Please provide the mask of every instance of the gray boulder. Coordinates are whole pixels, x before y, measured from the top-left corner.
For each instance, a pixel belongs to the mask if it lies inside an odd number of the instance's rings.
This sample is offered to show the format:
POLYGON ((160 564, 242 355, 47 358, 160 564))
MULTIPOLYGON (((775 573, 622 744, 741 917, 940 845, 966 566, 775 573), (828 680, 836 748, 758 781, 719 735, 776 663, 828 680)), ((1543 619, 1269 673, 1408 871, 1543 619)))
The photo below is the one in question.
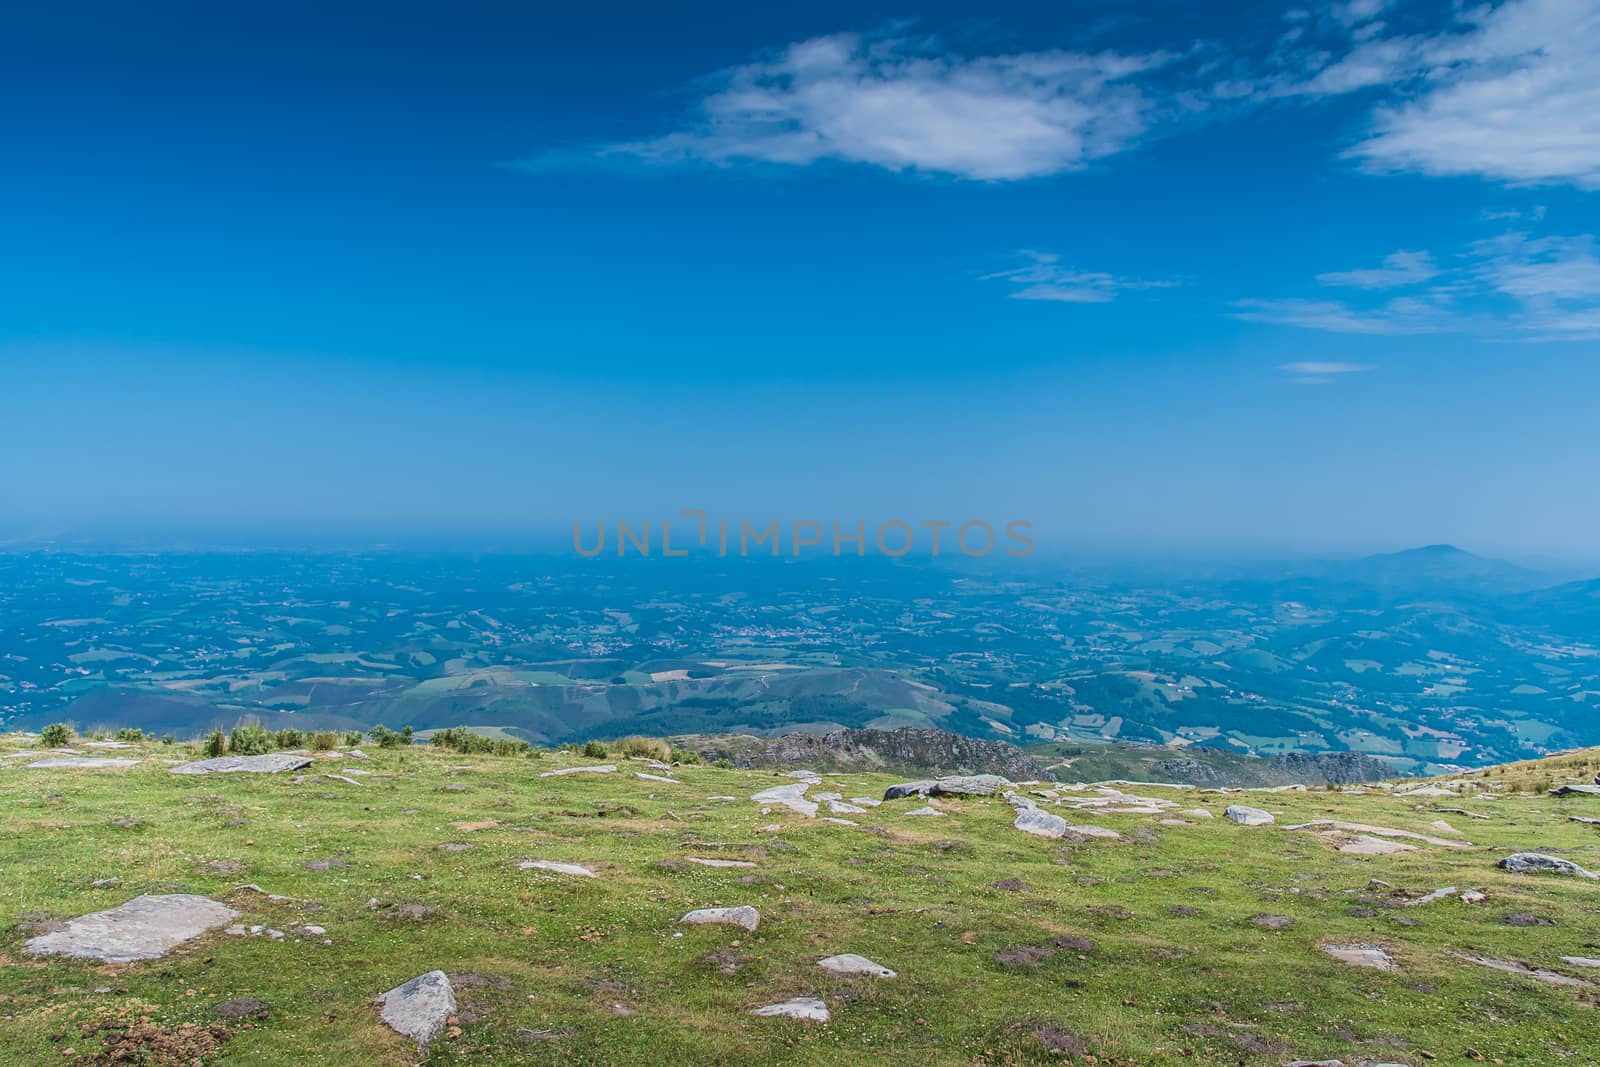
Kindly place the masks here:
POLYGON ((1019 809, 1013 822, 1014 828, 1028 834, 1053 839, 1060 838, 1067 832, 1068 824, 1064 818, 1035 807, 1019 809))
POLYGON ((393 1030, 416 1041, 419 1052, 425 1051, 429 1043, 445 1026, 449 1018, 457 1012, 457 1004, 449 977, 441 970, 435 970, 419 976, 377 997, 382 1021, 393 1030))
POLYGON ((1549 789, 1550 795, 1559 797, 1575 795, 1600 796, 1600 785, 1568 784, 1549 789))
POLYGON ((1275 817, 1265 810, 1245 805, 1228 805, 1224 813, 1227 818, 1240 825, 1251 826, 1269 825, 1275 823, 1275 817))
POLYGON ((131 767, 139 763, 138 759, 124 758, 82 757, 53 757, 27 764, 27 769, 110 769, 131 767))
POLYGON ((225 756, 188 763, 172 768, 170 773, 182 775, 196 775, 242 773, 276 773, 298 770, 312 765, 313 760, 308 757, 280 753, 274 754, 247 756, 225 756))
POLYGON ((883 796, 883 800, 895 800, 913 796, 922 797, 928 796, 935 784, 934 780, 928 779, 895 784, 887 788, 883 796))
POLYGON ((30 939, 23 949, 33 955, 55 955, 120 963, 160 958, 177 946, 213 929, 228 925, 239 915, 235 910, 206 897, 188 894, 138 896, 119 907, 71 919, 62 929, 30 939))
POLYGON ((1009 780, 996 774, 949 776, 937 779, 912 781, 889 786, 884 795, 885 800, 899 799, 910 796, 992 796, 1015 785, 1009 780))
POLYGON ((1577 877, 1592 880, 1600 880, 1600 876, 1571 861, 1558 857, 1536 852, 1523 852, 1508 856, 1498 862, 1497 867, 1513 873, 1546 873, 1577 877))

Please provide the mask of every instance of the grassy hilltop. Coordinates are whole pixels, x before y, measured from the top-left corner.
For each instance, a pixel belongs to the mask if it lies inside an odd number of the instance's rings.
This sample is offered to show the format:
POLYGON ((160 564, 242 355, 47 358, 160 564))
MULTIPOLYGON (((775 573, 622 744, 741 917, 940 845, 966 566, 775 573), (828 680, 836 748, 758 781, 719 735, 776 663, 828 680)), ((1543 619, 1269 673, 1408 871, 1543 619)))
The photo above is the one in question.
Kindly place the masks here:
MULTIPOLYGON (((454 1025, 428 1049, 427 1064, 1016 1064, 1037 1062, 1285 1064, 1298 1058, 1363 1063, 1590 1063, 1600 1042, 1600 977, 1560 958, 1600 955, 1600 882, 1497 870, 1499 857, 1534 846, 1600 869, 1600 830, 1568 815, 1600 817, 1600 798, 1512 793, 1594 773, 1595 753, 1471 780, 1454 796, 1395 796, 1393 788, 1228 793, 1129 785, 1127 792, 1177 803, 1161 815, 1045 808, 1121 837, 1046 840, 1018 832, 1001 797, 934 799, 941 816, 910 816, 926 799, 889 800, 842 825, 755 804, 750 795, 794 778, 694 764, 671 770, 679 785, 639 778, 651 765, 613 757, 616 773, 540 778, 542 771, 601 762, 569 755, 469 756, 416 746, 369 751, 368 760, 324 757, 299 774, 181 777, 168 772, 191 748, 143 742, 112 754, 141 760, 125 770, 27 770, 28 756, 0 760, 0 1064, 126 1063, 331 1064, 416 1062, 415 1045, 382 1027, 372 997, 435 967, 451 974, 461 1006, 454 1025), (283 940, 212 932, 158 960, 119 966, 25 954, 24 942, 54 922, 113 907, 143 893, 202 893, 240 909, 242 923, 285 931, 283 940), (1345 820, 1462 842, 1384 856, 1337 852, 1354 837, 1286 829, 1317 818, 1345 820), (760 909, 760 930, 679 924, 688 909, 744 903, 760 909), (753 1017, 748 1010, 795 996, 819 996, 833 1013, 828 1024, 753 1017), (893 980, 831 975, 815 962, 834 953, 859 953, 900 972, 893 980), (1382 946, 1395 960, 1392 973, 1352 967, 1324 953, 1327 944, 1382 946), (1556 985, 1467 960, 1515 961, 1596 984, 1556 985), (1221 817, 1234 801, 1271 810, 1279 824, 1247 828, 1221 817), (246 996, 266 1002, 265 1017, 224 1021, 214 1006, 246 996), (1404 903, 1450 885, 1485 891, 1486 902, 1404 903), (529 858, 588 864, 592 880, 517 867, 529 858), (690 858, 741 859, 754 867, 705 868, 690 858)), ((832 774, 812 790, 878 798, 895 776, 832 774)), ((0 758, 38 742, 0 740, 0 758)))

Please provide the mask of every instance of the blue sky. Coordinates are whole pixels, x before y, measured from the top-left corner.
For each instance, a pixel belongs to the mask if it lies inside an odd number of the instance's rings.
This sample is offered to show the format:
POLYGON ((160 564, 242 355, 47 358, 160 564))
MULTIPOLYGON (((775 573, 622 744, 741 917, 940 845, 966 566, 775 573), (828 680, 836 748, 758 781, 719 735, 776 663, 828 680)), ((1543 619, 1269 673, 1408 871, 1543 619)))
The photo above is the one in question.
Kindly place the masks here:
POLYGON ((898 9, 829 4, 543 11, 526 4, 123 5, 15 13, 0 46, 0 193, 6 206, 0 284, 0 530, 8 537, 152 527, 494 534, 562 528, 574 518, 659 516, 687 506, 759 518, 1023 517, 1059 546, 1352 552, 1447 540, 1491 552, 1596 557, 1600 321, 1600 2, 1520 0, 1478 7, 1354 0, 1330 5, 996 4, 898 9))

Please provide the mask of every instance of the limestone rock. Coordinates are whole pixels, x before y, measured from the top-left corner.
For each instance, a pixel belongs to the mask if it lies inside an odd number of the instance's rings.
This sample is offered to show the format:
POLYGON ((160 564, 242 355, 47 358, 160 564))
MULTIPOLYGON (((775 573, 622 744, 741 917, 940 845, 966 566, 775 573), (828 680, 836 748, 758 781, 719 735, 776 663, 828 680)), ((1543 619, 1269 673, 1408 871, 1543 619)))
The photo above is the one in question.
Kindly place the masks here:
POLYGON ((1252 806, 1234 804, 1227 807, 1224 813, 1226 818, 1238 824, 1246 826, 1257 826, 1273 824, 1277 821, 1269 812, 1252 806))
POLYGON ((276 773, 298 770, 312 765, 313 759, 306 757, 278 753, 252 756, 226 756, 193 762, 171 768, 171 774, 194 775, 240 773, 276 773))
POLYGON ((779 1003, 766 1006, 751 1010, 750 1014, 767 1017, 784 1017, 809 1021, 828 1022, 831 1016, 825 1004, 820 999, 805 997, 798 997, 779 1003))
POLYGON ((447 1020, 457 1012, 457 1002, 448 976, 440 969, 419 976, 381 995, 378 999, 382 1021, 393 1030, 416 1041, 419 1052, 424 1051, 433 1038, 446 1026, 447 1020))
POLYGON ((1591 880, 1600 880, 1600 876, 1566 859, 1537 852, 1516 853, 1501 860, 1496 864, 1499 868, 1515 873, 1550 873, 1560 875, 1578 877, 1591 880))
POLYGON ((834 973, 849 975, 864 975, 880 978, 893 978, 898 976, 897 972, 860 955, 847 953, 828 957, 819 961, 818 965, 824 969, 834 973))
POLYGON ((680 922, 690 924, 725 924, 738 926, 752 932, 758 928, 760 920, 759 913, 755 907, 745 906, 708 908, 693 910, 683 916, 680 922))
POLYGON ((232 922, 240 914, 227 906, 203 896, 188 894, 139 896, 114 909, 85 915, 67 922, 62 929, 30 939, 24 946, 26 952, 37 955, 57 955, 119 963, 160 958, 179 945, 232 922))

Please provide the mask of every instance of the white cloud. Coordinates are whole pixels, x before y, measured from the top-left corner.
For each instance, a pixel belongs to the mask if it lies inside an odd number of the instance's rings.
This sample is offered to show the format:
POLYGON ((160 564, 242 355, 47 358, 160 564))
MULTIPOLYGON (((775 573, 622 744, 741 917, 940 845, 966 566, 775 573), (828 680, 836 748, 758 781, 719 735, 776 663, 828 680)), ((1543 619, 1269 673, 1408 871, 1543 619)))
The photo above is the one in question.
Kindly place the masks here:
POLYGON ((1395 299, 1377 307, 1359 308, 1342 302, 1301 299, 1248 299, 1235 302, 1233 317, 1246 321, 1345 333, 1386 336, 1410 335, 1440 332, 1453 328, 1454 316, 1447 310, 1413 299, 1395 299))
POLYGON ((982 280, 1004 280, 1018 287, 1009 296, 1014 299, 1078 303, 1105 303, 1115 299, 1120 292, 1170 287, 1179 283, 1171 281, 1155 281, 1117 276, 1103 272, 1085 271, 1062 266, 1058 254, 1025 250, 1019 253, 1031 261, 1025 266, 982 276, 982 280))
POLYGON ((1413 293, 1373 303, 1298 298, 1237 300, 1233 316, 1248 321, 1354 334, 1389 335, 1464 332, 1495 340, 1600 340, 1600 249, 1593 235, 1532 237, 1524 233, 1511 233, 1470 244, 1443 267, 1426 253, 1396 253, 1386 258, 1381 269, 1320 274, 1316 279, 1324 285, 1353 286, 1366 289, 1411 288, 1413 293))
POLYGON ((1431 255, 1426 252, 1399 251, 1386 256, 1381 267, 1319 274, 1316 280, 1325 285, 1345 286, 1369 289, 1381 289, 1401 287, 1427 281, 1437 274, 1431 255))
POLYGON ((1372 365, 1338 362, 1307 361, 1281 364, 1278 369, 1287 372, 1290 376, 1289 381, 1294 384, 1317 385, 1330 383, 1336 380, 1339 376, 1370 371, 1376 368, 1372 365))
POLYGON ((720 164, 740 160, 795 164, 835 160, 984 180, 1021 179, 1079 169, 1094 160, 1126 149, 1149 127, 1152 102, 1132 78, 1165 62, 1162 57, 1048 51, 965 58, 936 52, 929 42, 838 34, 790 45, 772 57, 738 67, 722 76, 717 89, 702 99, 687 128, 654 139, 615 146, 607 151, 661 161, 696 159, 720 164))
MULTIPOLYGON (((1496 8, 1477 8, 1467 16, 1472 31, 1435 38, 1416 48, 1414 62, 1397 64, 1396 73, 1418 73, 1422 89, 1406 101, 1376 110, 1373 135, 1349 151, 1375 169, 1413 171, 1431 175, 1474 175, 1518 184, 1563 183, 1600 190, 1600 0, 1513 0, 1496 8)), ((1403 51, 1414 44, 1408 39, 1398 43, 1403 51)))

